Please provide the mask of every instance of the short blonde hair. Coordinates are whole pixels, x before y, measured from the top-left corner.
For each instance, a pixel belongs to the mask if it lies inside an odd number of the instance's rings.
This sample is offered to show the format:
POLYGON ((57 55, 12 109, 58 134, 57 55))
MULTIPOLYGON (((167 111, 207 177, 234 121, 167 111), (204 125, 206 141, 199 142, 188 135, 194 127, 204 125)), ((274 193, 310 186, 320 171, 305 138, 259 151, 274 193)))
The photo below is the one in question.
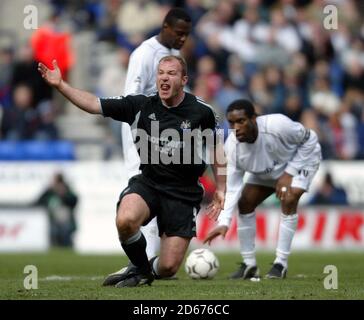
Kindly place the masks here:
POLYGON ((183 58, 179 56, 172 55, 168 55, 160 59, 159 64, 162 62, 167 61, 177 60, 180 64, 182 68, 182 76, 187 76, 187 64, 184 58, 183 58))

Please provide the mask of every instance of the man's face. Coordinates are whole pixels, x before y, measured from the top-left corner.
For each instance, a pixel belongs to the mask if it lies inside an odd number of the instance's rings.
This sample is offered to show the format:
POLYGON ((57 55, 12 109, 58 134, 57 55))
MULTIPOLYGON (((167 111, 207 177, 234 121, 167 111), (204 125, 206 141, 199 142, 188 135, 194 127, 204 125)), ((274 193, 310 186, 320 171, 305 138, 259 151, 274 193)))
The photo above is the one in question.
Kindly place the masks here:
POLYGON ((251 117, 253 118, 248 118, 244 110, 234 110, 227 113, 227 119, 229 123, 231 129, 235 129, 235 134, 238 141, 241 142, 253 143, 257 136, 257 131, 256 116, 251 117))
POLYGON ((160 98, 163 100, 168 100, 175 97, 183 91, 183 87, 187 82, 187 76, 182 76, 182 67, 178 60, 173 59, 171 60, 163 61, 159 64, 158 69, 157 82, 157 86, 160 98))
POLYGON ((180 50, 183 46, 187 38, 191 31, 192 26, 191 23, 187 22, 183 20, 177 20, 175 24, 173 25, 164 24, 162 34, 163 42, 170 48, 177 49, 175 50, 180 50))

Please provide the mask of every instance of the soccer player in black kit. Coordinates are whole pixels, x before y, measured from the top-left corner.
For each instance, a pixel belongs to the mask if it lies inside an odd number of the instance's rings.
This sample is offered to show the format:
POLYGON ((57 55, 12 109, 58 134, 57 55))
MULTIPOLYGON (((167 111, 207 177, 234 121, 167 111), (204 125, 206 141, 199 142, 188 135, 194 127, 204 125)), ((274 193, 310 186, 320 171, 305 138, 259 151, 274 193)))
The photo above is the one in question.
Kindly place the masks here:
POLYGON ((38 69, 48 84, 56 88, 70 101, 82 110, 94 114, 101 114, 119 121, 128 122, 137 132, 142 173, 130 179, 128 186, 121 194, 117 207, 116 225, 122 247, 132 263, 136 266, 135 271, 128 274, 116 284, 116 287, 133 287, 152 283, 155 277, 167 277, 175 274, 179 269, 192 237, 196 236, 196 217, 203 194, 203 189, 198 180, 206 168, 207 152, 211 152, 212 164, 217 187, 212 203, 208 206, 207 215, 215 221, 224 205, 226 181, 225 174, 226 163, 223 152, 223 144, 218 142, 216 131, 217 123, 215 115, 210 106, 191 94, 184 92, 183 88, 187 82, 187 66, 182 58, 175 56, 168 56, 161 59, 158 66, 157 84, 158 94, 148 97, 141 95, 104 99, 100 99, 90 93, 76 89, 63 81, 56 61, 53 62, 54 71, 49 69, 40 62, 38 69), (145 251, 146 241, 139 227, 146 224, 155 216, 157 216, 161 245, 160 255, 149 262, 145 251), (203 142, 206 148, 199 148, 203 142))

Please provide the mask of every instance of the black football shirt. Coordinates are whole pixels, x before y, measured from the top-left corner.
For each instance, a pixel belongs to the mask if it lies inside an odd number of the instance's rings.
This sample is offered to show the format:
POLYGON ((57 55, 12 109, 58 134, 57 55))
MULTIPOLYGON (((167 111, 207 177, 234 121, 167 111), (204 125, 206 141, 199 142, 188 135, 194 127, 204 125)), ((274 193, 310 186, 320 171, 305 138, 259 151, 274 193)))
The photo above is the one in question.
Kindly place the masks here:
POLYGON ((218 126, 217 118, 211 107, 199 98, 186 92, 183 101, 176 107, 165 107, 158 95, 150 96, 138 95, 100 99, 101 106, 103 115, 119 121, 130 123, 141 162, 142 176, 155 187, 161 191, 176 197, 192 201, 198 201, 202 196, 203 190, 198 180, 206 168, 207 150, 216 145, 216 130, 218 126))

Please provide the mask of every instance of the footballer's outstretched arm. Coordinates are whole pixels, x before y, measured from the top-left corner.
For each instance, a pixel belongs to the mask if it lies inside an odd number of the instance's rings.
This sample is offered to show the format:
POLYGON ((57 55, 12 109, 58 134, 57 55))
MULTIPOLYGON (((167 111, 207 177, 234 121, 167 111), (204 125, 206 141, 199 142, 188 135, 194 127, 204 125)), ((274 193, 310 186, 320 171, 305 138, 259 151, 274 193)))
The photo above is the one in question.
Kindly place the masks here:
POLYGON ((224 207, 226 187, 226 163, 225 158, 224 149, 222 144, 218 143, 212 151, 213 155, 214 163, 213 161, 212 167, 215 179, 216 185, 216 190, 211 204, 207 208, 207 214, 210 219, 218 220, 217 219, 221 211, 224 207))
POLYGON ((41 74, 44 80, 51 86, 55 88, 64 96, 71 102, 81 109, 89 113, 94 114, 102 114, 99 98, 92 94, 88 92, 71 87, 69 84, 62 79, 61 73, 56 60, 53 60, 53 64, 54 70, 51 70, 42 63, 38 63, 38 70, 41 74))
POLYGON ((225 150, 227 162, 226 173, 226 192, 224 205, 223 209, 218 217, 218 224, 215 228, 210 231, 204 240, 204 243, 212 244, 211 243, 212 240, 221 235, 224 238, 230 226, 231 221, 233 216, 233 213, 237 206, 244 184, 243 180, 245 172, 236 166, 236 157, 234 151, 236 147, 232 140, 231 135, 227 140, 225 144, 225 150))

